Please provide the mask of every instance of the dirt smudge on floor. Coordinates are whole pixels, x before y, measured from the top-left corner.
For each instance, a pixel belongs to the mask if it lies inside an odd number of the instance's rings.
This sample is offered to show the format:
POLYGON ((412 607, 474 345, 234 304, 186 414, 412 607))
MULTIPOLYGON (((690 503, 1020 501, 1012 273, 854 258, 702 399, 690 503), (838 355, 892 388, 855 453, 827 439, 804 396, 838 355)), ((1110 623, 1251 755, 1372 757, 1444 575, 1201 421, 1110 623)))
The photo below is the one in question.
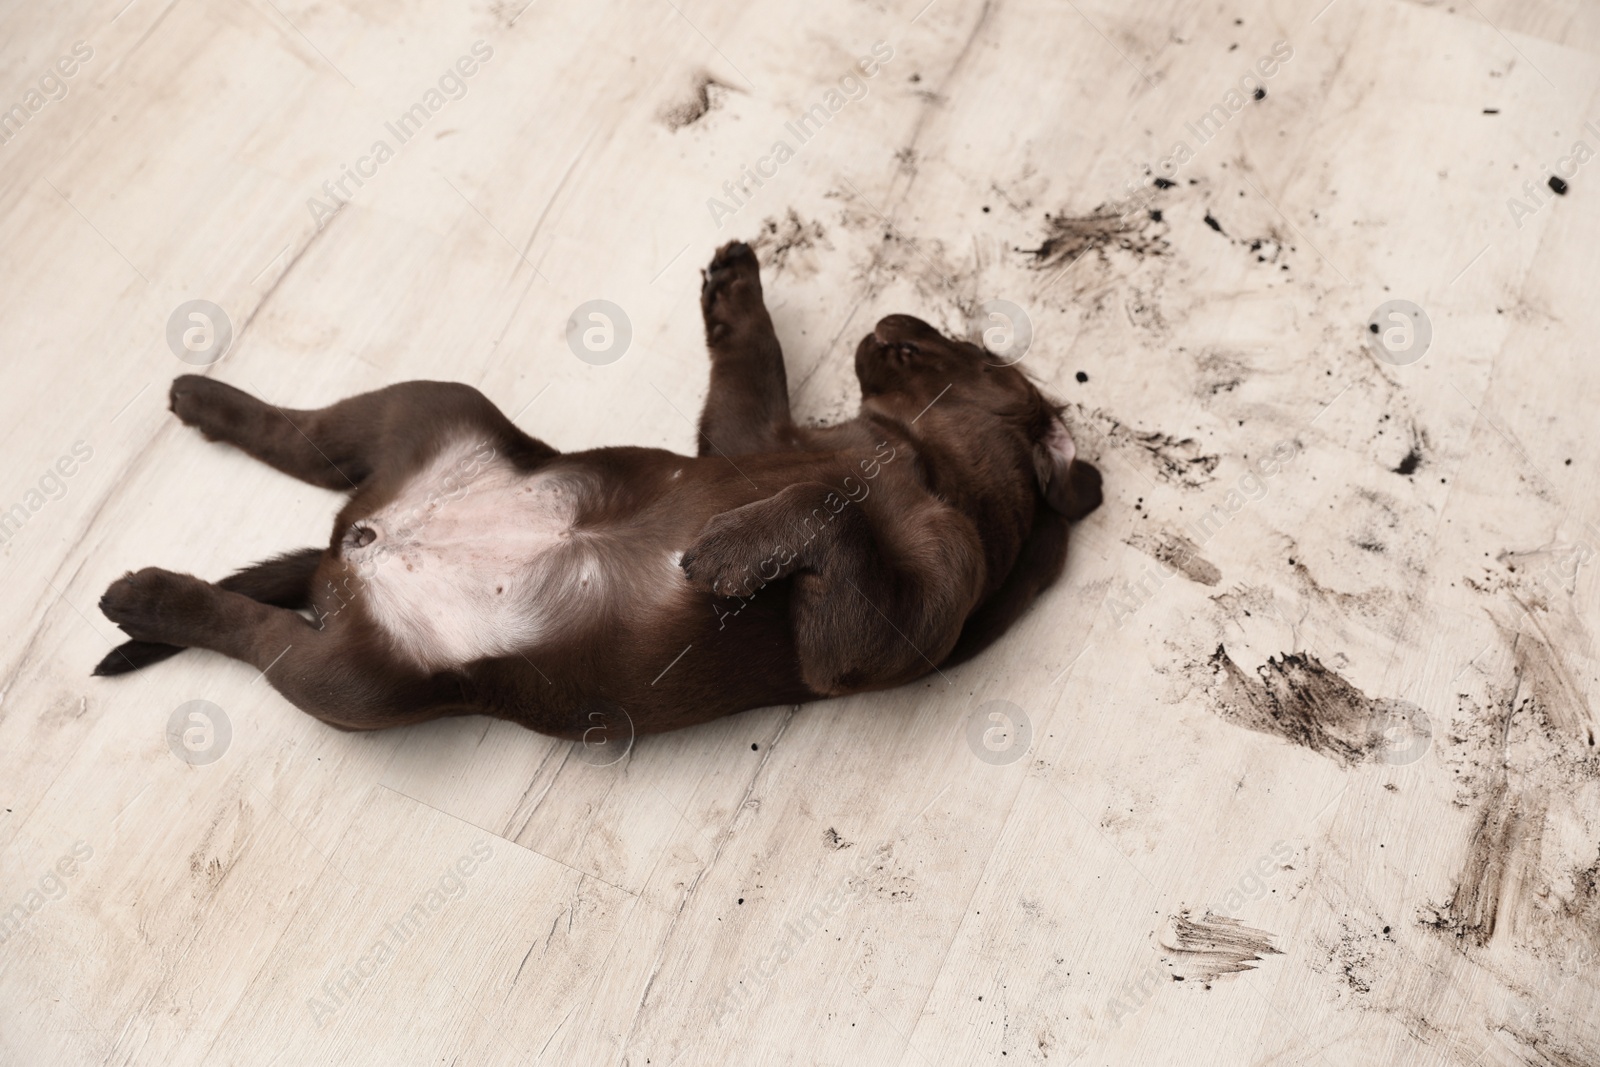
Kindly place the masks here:
POLYGON ((1391 472, 1405 476, 1411 476, 1422 464, 1424 457, 1418 445, 1414 444, 1396 467, 1391 472))
POLYGON ((1079 405, 1070 405, 1077 413, 1071 424, 1075 433, 1081 428, 1089 428, 1101 435, 1105 443, 1124 450, 1131 450, 1153 462, 1156 475, 1162 480, 1188 488, 1199 488, 1209 484, 1220 461, 1220 456, 1206 452, 1195 438, 1181 438, 1158 431, 1144 431, 1128 426, 1112 415, 1098 409, 1087 409, 1079 405))
POLYGON ((1253 586, 1241 584, 1234 587, 1228 591, 1210 596, 1211 600, 1226 619, 1237 623, 1240 619, 1252 617, 1256 614, 1265 614, 1273 609, 1276 598, 1272 588, 1262 585, 1253 586))
POLYGON ((1220 394, 1233 392, 1246 382, 1255 370, 1248 358, 1242 353, 1217 349, 1207 349, 1194 355, 1195 371, 1194 395, 1204 403, 1209 402, 1220 394))
POLYGON ((1592 795, 1600 770, 1583 680, 1577 677, 1545 629, 1547 618, 1519 601, 1526 611, 1519 625, 1495 621, 1504 648, 1494 657, 1486 649, 1469 664, 1483 681, 1467 676, 1458 683, 1459 709, 1440 754, 1458 789, 1453 804, 1477 810, 1453 887, 1443 903, 1429 903, 1417 911, 1417 921, 1469 947, 1485 947, 1501 933, 1511 934, 1519 947, 1560 965, 1574 953, 1600 951, 1600 865, 1582 798, 1592 795))
POLYGON ((810 265, 811 253, 819 247, 831 249, 824 227, 816 220, 806 222, 792 206, 781 218, 768 217, 763 220, 759 232, 749 243, 763 264, 775 274, 787 268, 792 270, 804 262, 810 265))
POLYGON ((1140 257, 1166 254, 1170 243, 1165 239, 1166 225, 1146 211, 1121 212, 1109 205, 1102 205, 1085 215, 1073 215, 1065 213, 1045 213, 1045 233, 1037 247, 1029 249, 1017 248, 1017 252, 1031 257, 1030 266, 1041 270, 1066 265, 1095 250, 1103 254, 1109 249, 1118 249, 1140 257))
POLYGON ((1431 450, 1431 443, 1426 432, 1413 419, 1409 428, 1410 438, 1408 450, 1395 466, 1390 469, 1392 473, 1407 477, 1414 475, 1428 460, 1431 450))
POLYGON ((1308 653, 1288 653, 1268 659, 1252 676, 1238 666, 1220 643, 1207 664, 1212 678, 1210 693, 1218 715, 1229 722, 1293 742, 1348 766, 1379 757, 1404 745, 1427 742, 1427 720, 1418 706, 1405 701, 1369 697, 1308 653))
POLYGON ((1295 547, 1296 556, 1290 558, 1291 572, 1303 594, 1325 602, 1336 609, 1343 616, 1352 616, 1365 620, 1387 636, 1398 639, 1401 635, 1407 615, 1403 595, 1392 589, 1379 585, 1358 593, 1347 592, 1324 585, 1300 559, 1301 550, 1295 547))
POLYGON ((1175 978, 1207 985, 1218 976, 1255 969, 1254 965, 1269 955, 1282 954, 1271 933, 1245 925, 1242 921, 1208 912, 1197 919, 1185 908, 1169 918, 1169 936, 1161 940, 1168 965, 1175 978))
POLYGON ((1524 630, 1511 637, 1518 691, 1526 690, 1537 704, 1549 728, 1560 737, 1585 743, 1591 746, 1595 744, 1594 717, 1583 690, 1544 629, 1537 614, 1522 604, 1532 630, 1524 630))
POLYGON ((1174 568, 1190 580, 1208 586, 1218 586, 1222 575, 1218 567, 1200 555, 1200 547, 1188 538, 1171 531, 1163 531, 1155 536, 1136 532, 1128 538, 1126 543, 1162 563, 1174 568))
POLYGON ((1503 899, 1512 880, 1513 858, 1525 833, 1537 838, 1542 827, 1544 815, 1541 804, 1513 791, 1501 780, 1485 802, 1471 837, 1467 857, 1449 901, 1420 918, 1424 925, 1432 926, 1474 946, 1486 945, 1495 933, 1503 899))
POLYGON ((1525 1063, 1534 1067, 1591 1067, 1600 1061, 1600 1052, 1563 1047, 1550 1034, 1541 1034, 1517 1027, 1501 1026, 1496 1031, 1520 1046, 1515 1050, 1525 1063))
POLYGON ((1365 998, 1372 994, 1375 985, 1389 978, 1393 972, 1393 955, 1396 945, 1390 927, 1374 916, 1356 913, 1343 915, 1339 920, 1337 935, 1316 935, 1314 942, 1322 957, 1311 962, 1312 969, 1333 977, 1343 996, 1365 998))
POLYGON ((1129 323, 1136 328, 1160 333, 1166 330, 1167 323, 1160 306, 1159 283, 1147 291, 1137 286, 1130 287, 1130 292, 1123 305, 1129 323))
POLYGON ((675 132, 699 122, 711 111, 721 106, 728 93, 735 90, 704 71, 696 76, 688 99, 666 106, 658 117, 668 129, 675 132))

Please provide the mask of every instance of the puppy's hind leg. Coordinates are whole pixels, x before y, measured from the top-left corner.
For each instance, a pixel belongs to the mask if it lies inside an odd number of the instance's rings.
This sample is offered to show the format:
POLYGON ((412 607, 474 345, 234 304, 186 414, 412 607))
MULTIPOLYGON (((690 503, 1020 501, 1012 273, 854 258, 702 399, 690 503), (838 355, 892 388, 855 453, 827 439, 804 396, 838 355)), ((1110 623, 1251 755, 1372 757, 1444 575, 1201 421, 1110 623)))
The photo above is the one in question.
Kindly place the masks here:
POLYGON ((753 251, 743 242, 732 242, 719 249, 703 277, 702 308, 711 363, 710 386, 700 421, 700 455, 737 454, 782 449, 793 445, 793 431, 782 351, 763 300, 759 264, 753 251))
MULTIPOLYGON (((324 549, 310 548, 284 554, 243 569, 218 582, 218 589, 242 594, 261 603, 295 610, 309 608, 312 579, 325 554, 324 549)), ((130 640, 116 647, 104 657, 91 673, 97 676, 113 676, 131 672, 161 661, 183 651, 183 646, 159 642, 130 640)))
POLYGON ((207 648, 255 665, 278 691, 303 711, 341 729, 372 730, 473 711, 457 679, 447 674, 433 674, 395 662, 357 625, 336 625, 321 629, 291 610, 269 605, 190 576, 148 567, 112 583, 100 601, 102 612, 135 640, 207 648))
POLYGON ((451 436, 476 433, 514 461, 527 465, 556 454, 553 448, 522 432, 477 389, 455 382, 408 381, 346 399, 321 409, 285 409, 261 400, 230 385, 194 374, 176 378, 170 390, 170 408, 185 424, 196 427, 210 440, 227 442, 283 472, 327 489, 358 491, 381 469, 409 469, 427 458, 428 453, 451 436))

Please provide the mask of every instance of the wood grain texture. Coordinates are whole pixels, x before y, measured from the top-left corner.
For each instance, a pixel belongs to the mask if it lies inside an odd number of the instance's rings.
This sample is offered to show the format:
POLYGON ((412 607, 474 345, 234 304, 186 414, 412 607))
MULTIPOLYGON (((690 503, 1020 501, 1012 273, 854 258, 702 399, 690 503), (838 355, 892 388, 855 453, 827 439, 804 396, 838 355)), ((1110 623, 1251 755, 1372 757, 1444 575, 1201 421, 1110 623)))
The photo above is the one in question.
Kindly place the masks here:
POLYGON ((1578 0, 1450 4, 1394 0, 807 3, 406 4, 79 0, 0 13, 1 103, 27 112, 0 150, 0 432, 5 588, 0 686, 0 1064, 1295 1064, 1562 1065, 1600 1062, 1600 796, 1595 495, 1600 171, 1600 21, 1578 0), (287 406, 310 406, 408 377, 466 380, 557 448, 631 443, 690 451, 706 378, 696 271, 733 236, 756 244, 798 418, 831 422, 854 410, 853 343, 881 315, 900 310, 975 336, 990 300, 1024 308, 1034 338, 1022 365, 1063 402, 1081 451, 1104 470, 1107 505, 1078 528, 1065 576, 1003 641, 972 661, 892 692, 758 711, 601 753, 476 718, 358 737, 329 730, 286 704, 246 666, 194 651, 125 679, 88 677, 117 634, 93 606, 112 578, 145 564, 219 577, 242 564, 323 540, 339 500, 186 433, 165 410, 173 309, 202 298, 226 310, 235 340, 207 373, 287 406), (620 360, 596 366, 568 350, 568 316, 594 298, 625 309, 633 338, 620 360), (213 763, 175 756, 168 721, 192 699, 220 707, 232 734, 213 763), (1421 307, 1432 337, 1420 360, 1385 359, 1368 322, 1393 299, 1421 307), (480 40, 492 51, 403 143, 388 129, 480 40), (894 51, 803 139, 790 130, 878 41, 894 51), (393 152, 337 199, 325 191, 382 139, 393 152), (773 176, 728 193, 781 140, 790 149, 773 176), (40 81, 81 40, 93 51, 60 86, 40 81), (1285 57, 1228 100, 1279 41, 1285 57))

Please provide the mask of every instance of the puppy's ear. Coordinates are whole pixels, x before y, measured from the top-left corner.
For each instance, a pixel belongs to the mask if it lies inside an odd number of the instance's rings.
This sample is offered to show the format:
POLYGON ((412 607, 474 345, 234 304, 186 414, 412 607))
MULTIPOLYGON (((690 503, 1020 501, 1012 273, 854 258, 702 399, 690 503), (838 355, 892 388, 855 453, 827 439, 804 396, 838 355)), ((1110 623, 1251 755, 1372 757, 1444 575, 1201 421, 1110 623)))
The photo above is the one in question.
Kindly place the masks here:
POLYGON ((1033 459, 1040 490, 1051 508, 1071 520, 1079 520, 1097 508, 1102 501, 1100 473, 1092 465, 1076 459, 1076 447, 1060 418, 1053 418, 1044 438, 1034 446, 1033 459))

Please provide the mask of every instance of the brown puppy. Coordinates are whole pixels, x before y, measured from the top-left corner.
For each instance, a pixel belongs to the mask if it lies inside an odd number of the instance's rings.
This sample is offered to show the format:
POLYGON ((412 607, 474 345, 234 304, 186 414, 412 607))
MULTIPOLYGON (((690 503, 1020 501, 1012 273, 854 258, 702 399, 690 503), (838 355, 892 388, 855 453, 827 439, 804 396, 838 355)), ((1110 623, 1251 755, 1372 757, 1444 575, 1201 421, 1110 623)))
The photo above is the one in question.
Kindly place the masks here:
POLYGON ((286 554, 215 583, 151 567, 112 583, 100 608, 132 638, 101 661, 95 674, 122 674, 194 645, 252 663, 297 707, 339 728, 374 729, 457 714, 487 713, 562 738, 670 730, 742 710, 899 685, 976 653, 997 638, 1062 570, 1068 523, 1100 504, 1099 473, 1077 458, 1057 408, 1016 369, 909 316, 888 316, 858 346, 855 361, 863 398, 858 418, 833 428, 802 428, 791 422, 782 354, 762 299, 758 262, 746 244, 721 248, 703 279, 702 304, 712 365, 698 457, 627 446, 566 455, 523 433, 477 390, 455 383, 405 382, 316 410, 282 410, 217 381, 184 375, 171 388, 171 409, 183 422, 312 484, 351 492, 327 547, 286 554))

